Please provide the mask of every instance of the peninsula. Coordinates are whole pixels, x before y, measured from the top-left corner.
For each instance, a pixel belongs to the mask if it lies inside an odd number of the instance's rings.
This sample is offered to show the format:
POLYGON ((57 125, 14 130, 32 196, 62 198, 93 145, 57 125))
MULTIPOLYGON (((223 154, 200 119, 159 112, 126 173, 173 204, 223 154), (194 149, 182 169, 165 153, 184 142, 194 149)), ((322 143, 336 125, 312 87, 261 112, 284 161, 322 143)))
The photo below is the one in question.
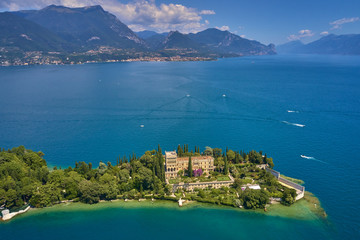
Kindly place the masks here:
MULTIPOLYGON (((20 213, 32 207, 41 208, 64 202, 79 202, 94 204, 104 200, 127 199, 156 199, 178 201, 180 206, 188 201, 194 201, 247 209, 266 209, 271 204, 280 203, 288 207, 305 196, 305 187, 299 184, 300 180, 288 178, 273 169, 274 165, 273 159, 262 153, 253 150, 248 152, 206 147, 202 153, 197 145, 192 151, 187 145, 179 146, 176 150, 163 152, 159 145, 156 150, 147 151, 140 157, 133 154, 128 157, 124 156, 116 158, 116 164, 100 162, 95 169, 91 163, 76 162, 74 167, 69 167, 65 169, 55 167, 50 171, 42 153, 28 150, 21 146, 6 150, 2 149, 0 153, 0 205, 2 209, 2 215, 14 214, 20 209, 20 213)), ((11 218, 8 216, 3 216, 3 220, 11 218)))

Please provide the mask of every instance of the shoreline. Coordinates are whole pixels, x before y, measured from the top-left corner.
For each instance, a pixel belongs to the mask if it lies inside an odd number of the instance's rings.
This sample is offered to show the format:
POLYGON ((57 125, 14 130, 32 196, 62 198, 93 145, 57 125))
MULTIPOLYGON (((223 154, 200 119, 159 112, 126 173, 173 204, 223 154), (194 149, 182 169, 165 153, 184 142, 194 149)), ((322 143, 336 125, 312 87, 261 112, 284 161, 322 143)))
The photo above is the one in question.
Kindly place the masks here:
POLYGON ((118 199, 107 201, 101 201, 96 204, 89 204, 78 202, 73 202, 69 201, 56 204, 52 206, 41 208, 32 208, 28 207, 25 211, 15 214, 10 218, 5 220, 1 219, 0 224, 9 222, 16 216, 28 217, 37 214, 56 211, 63 212, 69 211, 73 212, 80 211, 100 211, 111 208, 118 209, 136 209, 159 208, 163 208, 178 211, 186 211, 200 208, 205 209, 231 211, 235 211, 241 214, 258 214, 273 217, 277 217, 301 220, 305 221, 318 220, 326 221, 327 217, 326 213, 322 208, 318 199, 311 192, 306 192, 306 197, 303 199, 298 201, 290 207, 279 204, 271 204, 268 206, 266 211, 258 209, 254 210, 250 210, 223 205, 219 205, 188 200, 184 202, 182 207, 179 207, 178 203, 172 200, 160 199, 156 199, 153 201, 150 199, 132 199, 126 200, 122 199, 118 199), (317 207, 313 207, 314 202, 317 202, 317 207), (28 214, 21 214, 26 212, 28 214))
MULTIPOLYGON (((220 58, 194 57, 179 57, 181 58, 173 57, 160 57, 158 58, 153 58, 155 59, 147 58, 134 58, 117 60, 95 61, 77 62, 45 63, 31 63, 25 62, 21 64, 0 64, 0 67, 4 67, 25 66, 56 66, 77 65, 91 64, 104 63, 119 63, 140 62, 203 62, 216 61, 220 58)), ((238 56, 241 57, 243 56, 238 56)))

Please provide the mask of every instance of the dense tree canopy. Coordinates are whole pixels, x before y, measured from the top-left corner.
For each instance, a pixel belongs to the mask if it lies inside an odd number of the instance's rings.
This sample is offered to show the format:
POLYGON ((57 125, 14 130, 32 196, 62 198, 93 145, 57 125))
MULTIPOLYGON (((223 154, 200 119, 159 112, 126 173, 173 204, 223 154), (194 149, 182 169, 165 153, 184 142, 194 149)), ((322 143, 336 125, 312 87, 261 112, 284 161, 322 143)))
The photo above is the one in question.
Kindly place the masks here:
MULTIPOLYGON (((165 160, 160 145, 157 150, 146 151, 144 155, 138 158, 134 153, 128 157, 118 157, 114 166, 109 162, 105 163, 100 162, 96 169, 91 163, 81 162, 75 162, 75 166, 64 169, 59 168, 49 169, 43 157, 45 153, 28 150, 23 146, 7 150, 1 149, 0 154, 0 205, 9 208, 14 208, 29 204, 36 207, 45 207, 63 201, 71 200, 92 204, 104 200, 123 198, 139 198, 144 196, 165 198, 172 194, 172 186, 165 182, 165 160)), ((180 179, 200 178, 201 182, 213 179, 228 178, 228 174, 235 178, 232 188, 198 190, 192 198, 199 201, 242 207, 250 209, 263 208, 269 201, 269 197, 281 198, 284 205, 290 205, 295 202, 296 194, 295 190, 287 188, 279 184, 275 177, 265 170, 258 168, 256 164, 267 164, 273 168, 273 160, 260 152, 252 151, 248 153, 226 149, 214 148, 206 147, 204 152, 200 153, 200 148, 196 146, 190 152, 187 144, 178 147, 178 156, 188 157, 189 168, 185 171, 181 170, 177 174, 180 179), (215 171, 205 177, 202 169, 192 169, 192 156, 201 155, 214 156, 215 171), (261 185, 262 190, 254 190, 248 189, 244 190, 245 185, 255 182, 261 185)))
POLYGON ((164 160, 161 152, 155 151, 147 151, 139 160, 135 155, 131 156, 129 163, 125 158, 121 159, 116 166, 112 166, 110 162, 106 164, 100 161, 98 168, 93 169, 91 163, 80 162, 76 162, 74 168, 69 168, 62 170, 56 168, 49 170, 43 157, 45 155, 41 152, 34 152, 21 146, 7 151, 3 150, 0 153, 0 205, 5 205, 6 208, 18 207, 28 203, 36 207, 45 207, 64 200, 79 200, 86 203, 96 203, 103 199, 104 200, 115 199, 131 191, 136 195, 141 191, 149 191, 164 192, 165 182, 164 160))

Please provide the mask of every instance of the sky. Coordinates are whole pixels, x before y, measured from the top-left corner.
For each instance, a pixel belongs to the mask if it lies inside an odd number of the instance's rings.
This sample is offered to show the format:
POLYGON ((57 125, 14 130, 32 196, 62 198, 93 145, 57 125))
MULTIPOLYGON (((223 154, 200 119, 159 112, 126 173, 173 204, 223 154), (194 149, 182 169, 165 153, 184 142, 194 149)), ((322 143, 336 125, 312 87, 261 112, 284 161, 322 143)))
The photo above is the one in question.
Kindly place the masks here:
POLYGON ((80 7, 94 5, 101 5, 105 10, 114 14, 134 31, 150 30, 158 32, 167 32, 173 30, 178 30, 183 33, 196 32, 212 27, 230 31, 240 36, 267 44, 271 43, 280 44, 295 40, 300 40, 307 43, 318 39, 329 34, 341 34, 360 33, 360 0, 243 0, 0 0, 0 11, 11 11, 29 9, 40 9, 52 4, 73 7, 80 7))

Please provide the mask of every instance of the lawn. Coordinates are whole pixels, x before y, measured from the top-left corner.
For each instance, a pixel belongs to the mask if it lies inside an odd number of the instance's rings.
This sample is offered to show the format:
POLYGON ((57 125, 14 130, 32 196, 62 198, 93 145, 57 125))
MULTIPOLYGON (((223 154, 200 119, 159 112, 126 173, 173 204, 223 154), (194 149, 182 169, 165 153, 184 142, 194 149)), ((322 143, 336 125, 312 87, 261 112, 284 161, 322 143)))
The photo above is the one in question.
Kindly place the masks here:
POLYGON ((218 176, 217 179, 219 181, 230 181, 231 179, 227 176, 218 176))

